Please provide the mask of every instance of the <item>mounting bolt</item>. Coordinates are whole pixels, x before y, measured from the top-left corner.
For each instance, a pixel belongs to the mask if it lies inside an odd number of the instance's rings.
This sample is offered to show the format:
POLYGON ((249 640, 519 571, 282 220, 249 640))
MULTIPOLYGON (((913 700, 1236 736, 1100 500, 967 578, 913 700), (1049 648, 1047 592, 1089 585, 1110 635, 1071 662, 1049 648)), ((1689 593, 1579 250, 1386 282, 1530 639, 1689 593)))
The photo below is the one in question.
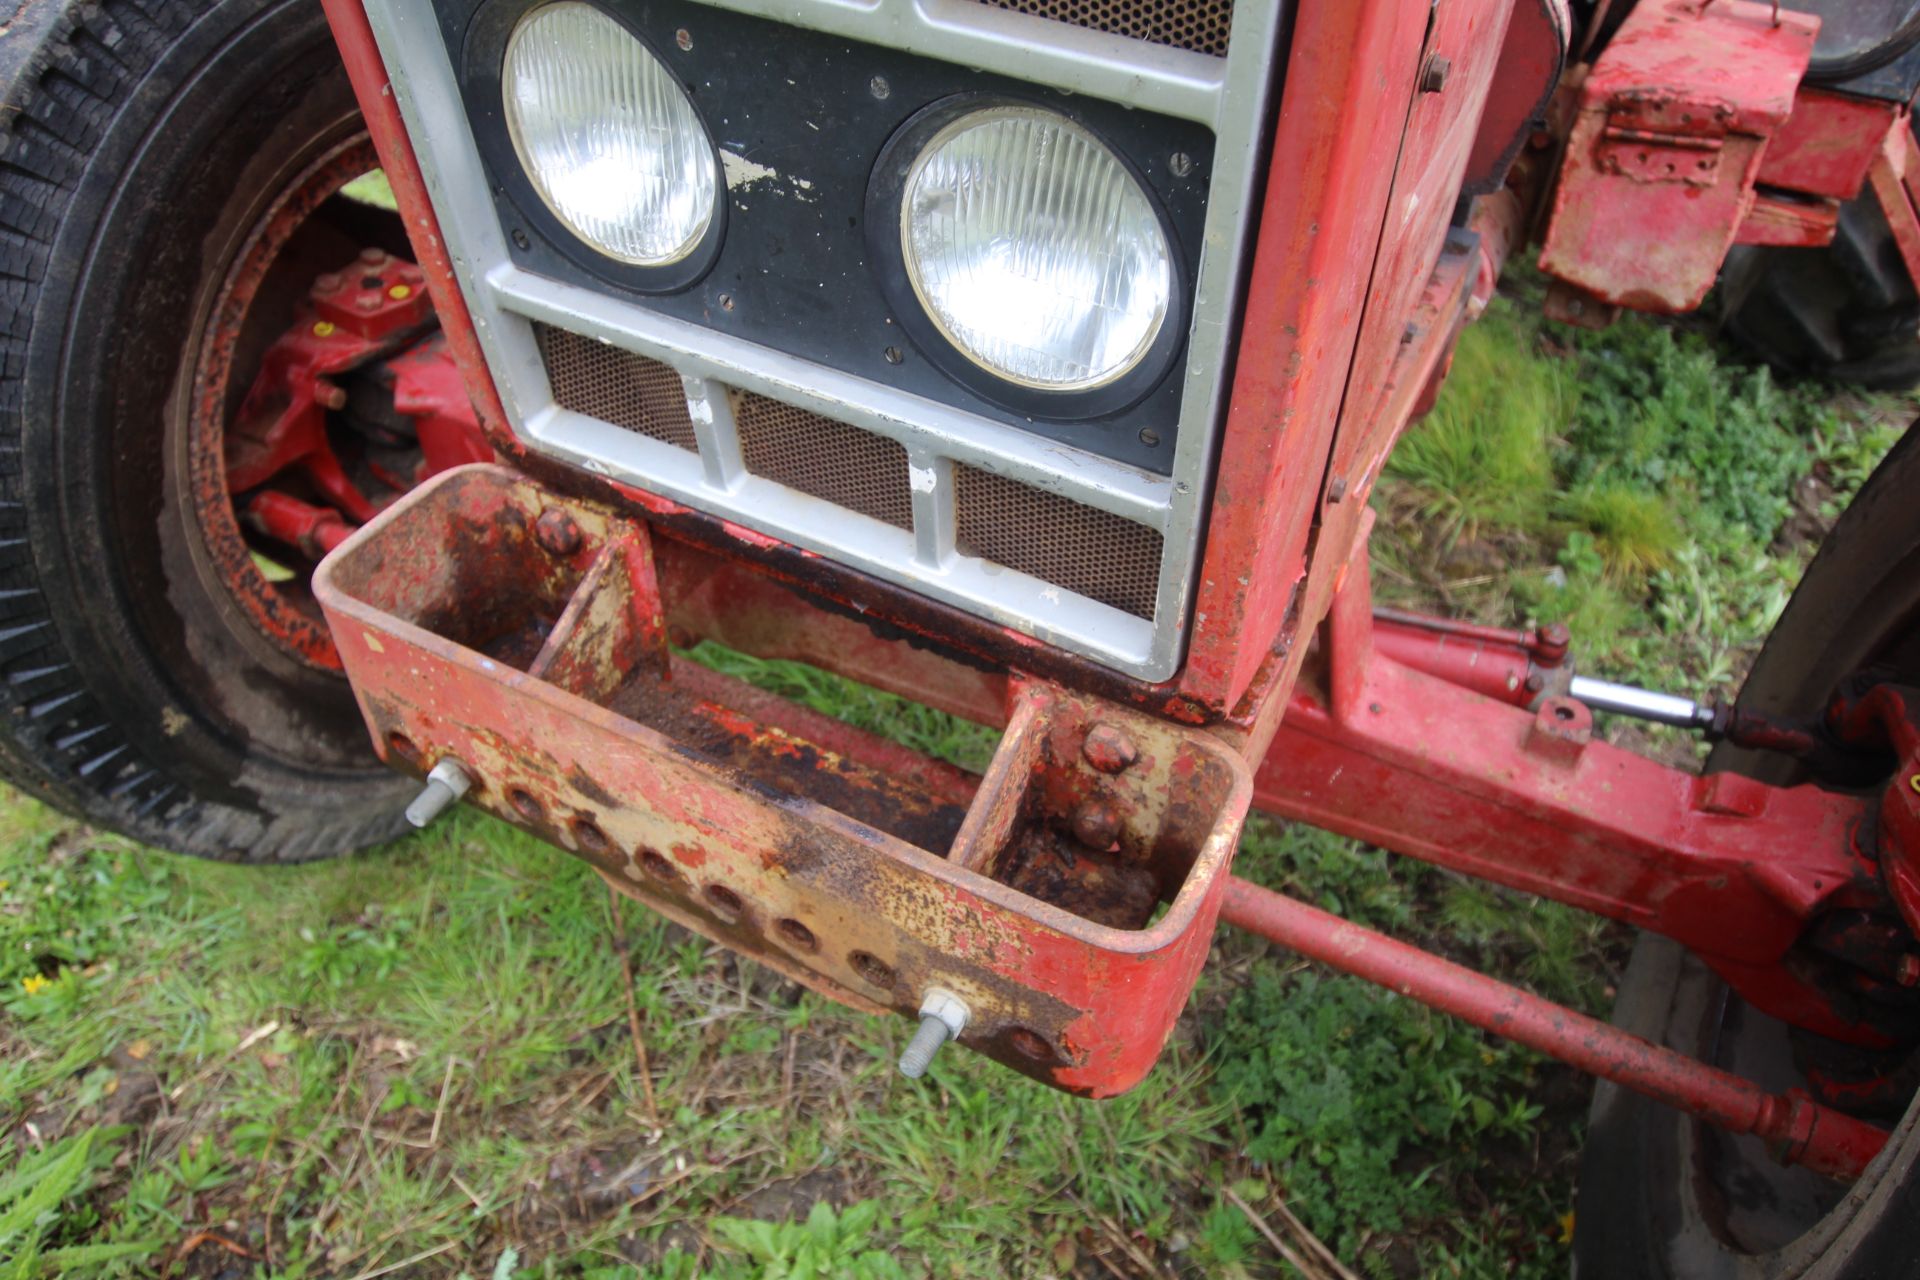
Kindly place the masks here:
POLYGON ((970 1018, 968 1006, 956 993, 935 986, 927 991, 920 1010, 920 1027, 898 1060, 900 1073, 913 1080, 924 1074, 937 1050, 950 1039, 957 1039, 963 1032, 970 1018))
POLYGON ((472 781, 465 769, 455 758, 447 757, 439 761, 429 773, 425 787, 407 807, 405 815, 410 824, 417 828, 424 828, 447 809, 460 800, 471 789, 472 781))
POLYGON ((343 278, 337 273, 326 273, 317 277, 315 283, 316 290, 323 293, 337 292, 343 286, 343 278))
POLYGON ((1099 799, 1089 799, 1078 807, 1072 818, 1072 830, 1075 838, 1092 849, 1103 851, 1110 850, 1118 840, 1123 828, 1123 819, 1113 805, 1099 799))
POLYGON ((344 388, 329 383, 317 381, 315 389, 315 399, 324 408, 337 411, 345 408, 348 401, 348 394, 344 388))
POLYGON ((359 253, 359 260, 363 263, 370 265, 378 265, 386 262, 387 256, 383 250, 377 247, 366 247, 359 253))
POLYGON ((1451 60, 1443 56, 1435 55, 1428 59, 1421 73, 1420 88, 1423 93, 1438 93, 1442 91, 1450 72, 1451 60))
POLYGON ((535 536, 540 546, 549 553, 556 556, 567 556, 577 551, 581 545, 582 535, 578 525, 568 512, 558 507, 550 507, 541 512, 535 523, 535 536))
POLYGON ((1108 775, 1118 775, 1131 767, 1139 758, 1139 749, 1129 735, 1117 726, 1104 722, 1095 725, 1087 734, 1082 746, 1082 755, 1093 768, 1108 775))
POLYGON ((1920 985, 1920 955, 1908 954, 1901 957, 1896 972, 1896 978, 1900 986, 1912 988, 1920 985))

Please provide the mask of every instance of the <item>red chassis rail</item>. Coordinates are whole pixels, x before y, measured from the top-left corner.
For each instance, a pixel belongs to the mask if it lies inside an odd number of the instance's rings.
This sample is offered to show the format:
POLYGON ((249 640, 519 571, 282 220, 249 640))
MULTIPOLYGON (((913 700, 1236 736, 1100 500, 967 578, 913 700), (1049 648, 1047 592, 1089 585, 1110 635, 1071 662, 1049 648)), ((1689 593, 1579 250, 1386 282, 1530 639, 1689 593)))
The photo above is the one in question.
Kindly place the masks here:
MULTIPOLYGON (((1259 807, 1366 838, 1385 847, 1658 930, 1686 941, 1755 1004, 1807 1028, 1860 1043, 1880 1040, 1783 963, 1814 917, 1827 908, 1884 901, 1874 862, 1855 843, 1865 803, 1814 791, 1684 774, 1593 741, 1584 707, 1550 698, 1537 713, 1415 670, 1373 650, 1364 566, 1366 491, 1394 437, 1431 390, 1473 296, 1513 239, 1515 211, 1496 215, 1498 247, 1449 238, 1444 210, 1466 171, 1504 38, 1514 31, 1549 48, 1564 40, 1565 6, 1545 1, 1456 0, 1428 24, 1427 8, 1377 0, 1301 4, 1292 59, 1274 145, 1274 169, 1299 177, 1268 191, 1188 669, 1175 686, 1132 686, 964 619, 909 604, 817 564, 801 572, 764 540, 637 492, 595 487, 654 538, 665 624, 774 656, 798 656, 989 724, 1004 724, 1018 675, 1034 670, 1164 716, 1199 724, 1260 766, 1259 807), (1454 68, 1447 92, 1415 90, 1436 58, 1454 68), (1328 618, 1314 676, 1298 681, 1318 620, 1328 618), (851 620, 879 599, 885 628, 851 620), (1393 209, 1430 211, 1417 226, 1389 217, 1393 209)), ((1885 1135, 1803 1099, 1784 1099, 1330 918, 1224 875, 1207 892, 1229 919, 1724 1125, 1763 1135, 1791 1156, 1830 1173, 1858 1173, 1885 1135)), ((500 454, 563 485, 589 484, 531 459, 508 431, 358 0, 324 1, 459 369, 500 454)), ((757 700, 750 718, 807 741, 823 726, 777 700, 757 700)), ((524 806, 504 792, 502 815, 540 828, 551 806, 524 806)), ((500 765, 536 784, 537 762, 516 759, 506 741, 500 765)), ((608 833, 590 822, 571 837, 582 848, 608 833)), ((1033 1046, 1010 1034, 1006 1053, 1035 1057, 1033 1046)), ((1081 1073, 1073 1087, 1107 1092, 1097 1074, 1081 1073)), ((867 758, 883 773, 897 771, 872 744, 867 758)))

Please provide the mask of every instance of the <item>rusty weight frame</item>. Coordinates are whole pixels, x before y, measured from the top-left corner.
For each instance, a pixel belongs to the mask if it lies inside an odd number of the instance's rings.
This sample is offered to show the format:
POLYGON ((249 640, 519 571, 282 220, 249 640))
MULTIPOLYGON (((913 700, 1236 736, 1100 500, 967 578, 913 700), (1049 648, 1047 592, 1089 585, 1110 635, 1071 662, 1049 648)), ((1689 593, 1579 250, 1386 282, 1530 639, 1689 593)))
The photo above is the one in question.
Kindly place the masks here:
MULTIPOLYGON (((1564 7, 1530 0, 1446 0, 1435 9, 1388 0, 1303 0, 1296 13, 1291 58, 1274 133, 1271 171, 1289 176, 1266 193, 1187 668, 1168 685, 1141 686, 670 503, 532 460, 514 442, 480 356, 358 0, 324 1, 450 341, 501 456, 563 493, 585 494, 646 529, 660 579, 683 583, 661 625, 768 656, 796 657, 988 725, 1005 725, 1037 679, 1099 696, 1161 719, 1197 726, 1259 767, 1259 806, 1357 834, 1388 848, 1570 902, 1679 937, 1765 1005, 1840 1034, 1866 1039, 1777 964, 1797 929, 1823 905, 1876 893, 1874 870, 1855 844, 1865 805, 1812 791, 1696 778, 1590 741, 1577 704, 1535 714, 1434 678, 1373 652, 1365 619, 1365 496, 1389 447, 1436 382, 1474 295, 1483 297, 1511 235, 1466 240, 1449 231, 1451 202, 1475 145, 1504 32, 1564 34, 1564 7), (1324 646, 1308 642, 1329 614, 1324 646)), ((1723 1123, 1763 1132, 1823 1169, 1856 1172, 1885 1137, 1803 1100, 1758 1101, 1703 1064, 1649 1059, 1652 1046, 1557 1009, 1530 1024, 1529 1043, 1723 1123)), ((1231 919, 1512 1035, 1502 1003, 1529 999, 1493 984, 1442 989, 1361 962, 1373 944, 1360 932, 1238 881, 1219 880, 1231 919)), ((1127 1071, 1058 1082, 1102 1094, 1135 1072, 1127 1071)), ((509 770, 539 770, 523 742, 499 744, 509 770)), ((874 771, 924 769, 875 747, 874 771)), ((1034 1046, 1008 1040, 1009 1055, 1031 1059, 1034 1046)), ((828 993, 870 1007, 856 991, 828 993)))

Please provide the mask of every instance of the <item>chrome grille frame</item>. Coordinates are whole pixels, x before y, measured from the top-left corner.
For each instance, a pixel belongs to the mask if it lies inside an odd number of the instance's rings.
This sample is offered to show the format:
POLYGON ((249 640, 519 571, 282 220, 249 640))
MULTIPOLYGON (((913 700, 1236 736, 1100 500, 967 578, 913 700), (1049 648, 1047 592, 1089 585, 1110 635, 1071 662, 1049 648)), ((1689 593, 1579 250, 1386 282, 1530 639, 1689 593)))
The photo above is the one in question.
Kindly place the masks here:
POLYGON ((1182 660, 1215 445, 1224 406, 1231 320, 1237 314, 1274 48, 1284 0, 1235 0, 1229 56, 1217 58, 1001 10, 969 0, 716 0, 724 8, 1012 76, 1207 125, 1216 135, 1214 172, 1194 298, 1172 475, 1155 475, 941 404, 521 269, 512 263, 430 0, 367 0, 366 9, 482 347, 513 428, 529 447, 774 536, 1144 680, 1167 680, 1182 660), (1163 549, 1153 619, 1145 619, 957 551, 954 506, 955 464, 964 464, 1148 526, 1159 533, 1163 549), (732 405, 739 393, 764 396, 900 443, 912 475, 913 530, 904 530, 749 473, 742 462, 732 405), (557 406, 535 336, 535 320, 668 364, 682 376, 698 453, 557 406))

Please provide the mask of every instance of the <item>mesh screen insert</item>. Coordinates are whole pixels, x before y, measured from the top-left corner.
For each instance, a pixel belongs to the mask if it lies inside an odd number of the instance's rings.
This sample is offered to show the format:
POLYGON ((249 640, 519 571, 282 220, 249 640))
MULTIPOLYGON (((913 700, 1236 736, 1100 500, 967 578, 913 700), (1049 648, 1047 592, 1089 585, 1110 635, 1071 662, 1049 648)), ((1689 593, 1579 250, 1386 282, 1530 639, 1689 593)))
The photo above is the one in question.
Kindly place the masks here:
POLYGON ((742 392, 733 401, 742 458, 749 472, 903 529, 913 529, 907 453, 900 443, 756 394, 742 392))
POLYGON ((961 464, 955 464, 958 550, 1010 568, 1145 619, 1153 618, 1163 543, 1158 531, 1104 511, 961 464))
POLYGON ((977 0, 982 4, 1104 32, 1214 56, 1226 56, 1232 15, 1232 0, 977 0))
POLYGON ((536 322, 534 330, 557 405, 690 451, 698 451, 680 376, 668 365, 578 334, 536 322))

